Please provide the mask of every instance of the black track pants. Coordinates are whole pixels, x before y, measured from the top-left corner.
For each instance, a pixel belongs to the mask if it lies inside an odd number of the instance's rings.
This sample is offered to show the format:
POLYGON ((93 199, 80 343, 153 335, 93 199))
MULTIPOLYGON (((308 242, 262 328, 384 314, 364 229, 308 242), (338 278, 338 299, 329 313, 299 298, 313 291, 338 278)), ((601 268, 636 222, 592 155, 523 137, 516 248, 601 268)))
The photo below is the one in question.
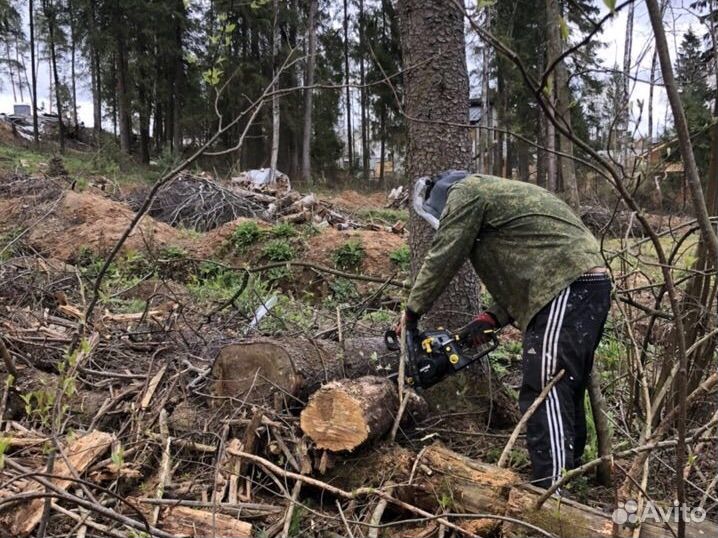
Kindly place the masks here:
POLYGON ((600 340, 610 304, 611 281, 607 275, 587 274, 576 280, 536 314, 527 327, 523 341, 523 379, 519 397, 520 411, 525 412, 556 373, 565 368, 565 373, 527 423, 526 439, 532 465, 532 480, 535 485, 547 488, 561 476, 562 471, 574 468, 580 461, 586 442, 586 428, 584 398, 592 368, 594 352, 600 340))

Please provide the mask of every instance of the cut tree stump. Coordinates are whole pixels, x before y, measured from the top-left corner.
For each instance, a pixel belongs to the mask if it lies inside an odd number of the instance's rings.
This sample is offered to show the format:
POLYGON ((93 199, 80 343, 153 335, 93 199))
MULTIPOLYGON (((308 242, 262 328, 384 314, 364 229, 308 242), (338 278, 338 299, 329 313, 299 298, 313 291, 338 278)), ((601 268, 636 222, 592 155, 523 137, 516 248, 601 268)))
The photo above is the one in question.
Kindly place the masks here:
POLYGON ((278 391, 304 400, 324 383, 337 379, 358 377, 368 375, 386 376, 390 371, 397 371, 399 353, 387 351, 382 338, 347 338, 343 344, 329 340, 285 337, 281 338, 262 338, 250 339, 224 345, 218 350, 212 370, 214 395, 234 398, 240 401, 261 402, 271 401, 272 394, 278 391))
MULTIPOLYGON (((108 433, 97 431, 92 431, 72 441, 69 446, 64 449, 66 460, 57 453, 52 474, 58 477, 52 479, 53 484, 58 487, 64 489, 68 488, 74 473, 80 475, 100 456, 109 448, 114 437, 108 433)), ((28 536, 41 520, 45 502, 44 498, 36 498, 22 505, 0 524, 0 531, 5 527, 9 532, 10 536, 28 536)), ((31 493, 43 491, 44 487, 29 479, 27 488, 21 493, 31 493)), ((44 468, 38 472, 45 472, 44 468)), ((4 530, 1 535, 6 536, 4 530)))
MULTIPOLYGON (((386 377, 366 376, 355 379, 344 379, 331 382, 323 386, 312 395, 307 405, 302 412, 300 421, 302 430, 315 444, 318 448, 327 449, 333 452, 355 449, 366 442, 380 438, 390 430, 399 408, 399 398, 396 385, 386 377)), ((423 417, 428 413, 428 406, 422 398, 409 392, 406 416, 423 417)))
POLYGON ((250 538, 252 534, 252 525, 225 514, 216 513, 179 506, 163 510, 159 525, 161 529, 179 537, 198 538, 212 537, 219 538, 250 538))

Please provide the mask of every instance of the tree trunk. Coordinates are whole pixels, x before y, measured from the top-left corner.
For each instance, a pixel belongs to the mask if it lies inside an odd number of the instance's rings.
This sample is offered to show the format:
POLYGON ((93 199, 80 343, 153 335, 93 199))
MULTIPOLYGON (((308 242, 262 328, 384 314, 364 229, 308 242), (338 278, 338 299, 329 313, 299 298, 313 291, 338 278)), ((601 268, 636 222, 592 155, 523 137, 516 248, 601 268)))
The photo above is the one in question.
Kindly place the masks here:
MULTIPOLYGON (((545 143, 546 151, 546 187, 550 192, 559 193, 559 188, 558 165, 556 152, 556 130, 554 125, 549 119, 545 122, 546 128, 546 139, 545 143)), ((553 59, 558 56, 559 45, 555 43, 556 39, 551 37, 559 23, 558 7, 554 5, 557 0, 546 0, 547 28, 548 45, 546 52, 546 64, 547 68, 551 66, 553 59)), ((557 87, 558 81, 555 67, 548 77, 549 91, 548 102, 550 114, 556 116, 558 103, 557 94, 557 87)))
MULTIPOLYGON (((580 197, 577 182, 575 164, 572 158, 573 154, 573 144, 570 138, 559 133, 558 140, 560 152, 571 157, 559 156, 559 161, 562 183, 562 191, 565 199, 574 210, 580 210, 580 197)), ((554 86, 555 106, 554 113, 559 121, 570 131, 571 129, 570 90, 565 62, 561 61, 556 64, 554 72, 554 86)), ((552 64, 555 59, 563 52, 563 46, 560 31, 561 12, 558 0, 547 0, 546 5, 547 11, 548 65, 552 64)))
POLYGON ((360 79, 360 97, 361 119, 362 153, 362 173, 363 179, 367 180, 369 176, 370 153, 367 108, 367 90, 365 86, 365 49, 366 45, 364 33, 365 20, 364 7, 364 0, 359 0, 359 22, 358 26, 359 36, 359 57, 360 79))
MULTIPOLYGON (((10 55, 10 51, 9 40, 6 40, 5 45, 6 59, 6 63, 8 67, 11 83, 13 95, 13 101, 17 102, 16 88, 15 79, 15 75, 13 67, 13 62, 10 55)), ((22 88, 22 82, 18 72, 18 85, 22 88)))
POLYGON ((618 135, 619 151, 620 159, 624 166, 628 165, 627 161, 630 141, 629 139, 630 103, 630 78, 632 55, 633 27, 634 23, 635 5, 632 1, 628 7, 624 45, 623 72, 623 83, 620 113, 620 119, 617 123, 619 131, 618 135))
POLYGON ((129 93, 129 79, 128 68, 123 30, 123 24, 120 9, 120 4, 119 0, 115 0, 114 19, 115 33, 115 37, 117 49, 116 63, 117 89, 117 110, 119 127, 120 145, 121 151, 126 154, 130 154, 131 148, 131 117, 129 93))
POLYGON ((322 384, 336 379, 353 378, 369 375, 385 375, 398 370, 398 353, 388 352, 382 338, 360 338, 346 339, 343 346, 336 342, 328 340, 285 337, 287 338, 261 338, 241 341, 225 345, 218 349, 212 371, 214 382, 213 389, 214 395, 241 399, 248 398, 252 401, 267 401, 277 389, 296 398, 304 399, 322 384))
MULTIPOLYGON (((468 124, 469 98, 468 80, 465 53, 463 14, 451 0, 441 0, 434 2, 423 2, 419 0, 402 0, 398 2, 404 65, 416 66, 405 73, 405 108, 409 121, 408 131, 409 139, 406 170, 410 181, 451 168, 469 169, 471 161, 471 147, 468 129, 449 124, 468 124)), ((467 262, 453 279, 427 316, 427 324, 458 327, 468 322, 480 307, 477 277, 467 262)), ((433 235, 433 229, 412 211, 409 222, 412 276, 416 276, 433 235)))
POLYGON ((310 0, 307 27, 307 38, 308 46, 305 76, 304 105, 304 119, 302 149, 302 176, 305 181, 311 180, 311 153, 312 131, 313 97, 314 72, 316 63, 316 17, 318 6, 318 0, 310 0))
POLYGON ((350 174, 354 169, 353 133, 352 132, 351 103, 350 81, 349 58, 349 27, 348 0, 344 0, 343 24, 344 40, 344 61, 345 75, 346 97, 346 114, 347 136, 347 143, 349 167, 350 174))
MULTIPOLYGON (((538 511, 533 506, 544 491, 529 485, 511 488, 504 514, 540 527, 558 537, 588 536, 602 538, 674 538, 676 523, 670 522, 671 531, 666 525, 648 520, 640 525, 638 534, 632 525, 614 525, 611 514, 596 509, 565 498, 550 497, 538 511)), ((690 538, 700 538, 704 536, 713 536, 718 530, 718 526, 710 521, 689 525, 686 536, 690 538)), ((537 536, 525 527, 514 523, 502 524, 502 536, 510 538, 537 536)), ((670 508, 664 507, 664 511, 670 508)))
POLYGON ((518 173, 518 179, 526 182, 530 182, 530 177, 529 162, 530 158, 529 151, 529 147, 528 143, 522 140, 517 140, 517 147, 518 173))
POLYGON ((184 0, 178 0, 176 9, 179 14, 176 18, 175 35, 176 46, 173 71, 174 75, 172 97, 173 97, 172 120, 172 150, 175 157, 178 158, 182 156, 183 150, 183 135, 181 121, 181 117, 184 83, 184 76, 182 50, 183 30, 183 22, 185 10, 185 4, 184 0))
MULTIPOLYGON (((336 452, 354 449, 365 443, 378 439, 388 433, 392 426, 399 407, 399 400, 396 383, 384 377, 367 376, 354 379, 344 379, 330 382, 312 394, 307 405, 301 413, 301 427, 303 432, 312 439, 317 447, 336 452)), ((419 420, 428 414, 428 406, 422 398, 413 393, 409 393, 405 396, 410 399, 407 404, 406 415, 419 420)))
POLYGON ((55 6, 50 4, 50 0, 43 1, 43 9, 48 25, 50 54, 50 58, 52 69, 52 80, 54 81, 56 105, 57 109, 60 151, 64 153, 65 145, 65 135, 64 124, 62 116, 62 108, 60 82, 57 66, 55 35, 57 29, 56 24, 57 24, 55 6))
MULTIPOLYGON (((492 166, 491 151, 491 144, 495 133, 489 128, 493 127, 491 120, 490 81, 490 50, 488 44, 484 44, 482 51, 482 108, 480 121, 484 129, 479 129, 480 141, 479 145, 480 153, 479 171, 485 174, 489 174, 492 166)), ((486 12, 486 25, 487 31, 491 31, 491 6, 489 5, 485 8, 486 12)))
MULTIPOLYGON (((612 447, 612 430, 606 414, 606 404, 600 388, 600 379, 596 372, 589 379, 588 391, 592 414, 596 433, 598 457, 606 456, 611 453, 612 447)), ((599 483, 606 486, 611 485, 611 460, 607 460, 599 465, 596 471, 596 476, 599 483)))
MULTIPOLYGON (((506 103, 506 94, 503 73, 501 69, 497 69, 497 94, 495 98, 497 119, 497 126, 502 129, 507 128, 506 116, 507 118, 506 103)), ((492 174, 499 177, 506 177, 505 172, 505 159, 504 150, 505 134, 502 130, 496 132, 496 144, 494 148, 495 153, 492 174)))
MULTIPOLYGON (((275 172, 277 167, 279 148, 280 124, 280 111, 279 96, 277 92, 279 89, 279 78, 277 77, 274 84, 272 99, 272 139, 270 161, 271 177, 271 181, 274 181, 275 172)), ((279 8, 279 4, 278 0, 273 0, 273 10, 274 14, 272 32, 272 77, 276 77, 278 66, 278 61, 280 34, 277 21, 279 8)))
MULTIPOLYGON (((398 499, 431 512, 440 511, 469 514, 488 514, 508 517, 534 525, 558 537, 593 536, 603 538, 628 538, 633 536, 634 529, 628 525, 618 527, 615 535, 611 515, 565 498, 550 497, 538 511, 533 507, 544 490, 525 483, 517 473, 458 454, 438 442, 424 448, 418 456, 406 448, 391 446, 358 455, 329 470, 329 481, 334 485, 350 491, 363 486, 374 487, 386 486, 388 480, 396 484, 392 494, 398 499)), ((493 518, 453 519, 465 530, 482 536, 535 537, 538 533, 525 525, 493 518)), ((641 525, 639 538, 671 538, 675 536, 662 524, 647 521, 641 525)), ((689 526, 687 536, 693 538, 717 535, 718 525, 707 521, 689 526)))
POLYGON ((90 65, 93 108, 93 130, 96 143, 99 143, 100 139, 102 116, 101 103, 101 74, 99 53, 97 49, 97 45, 98 39, 96 25, 96 0, 90 2, 89 18, 90 36, 89 35, 90 57, 90 65))
POLYGON ((385 127, 386 123, 386 105, 382 105, 381 109, 380 118, 380 150, 379 173, 379 180, 382 186, 384 186, 385 173, 386 139, 385 127))
POLYGON ((71 63, 71 87, 73 111, 73 123, 74 137, 78 139, 79 133, 79 127, 76 82, 76 37, 75 16, 72 1, 68 1, 68 10, 70 17, 71 63))
POLYGON ((18 69, 22 66, 23 70, 18 72, 19 87, 21 102, 24 102, 24 92, 23 87, 25 84, 28 88, 29 86, 27 74, 26 63, 24 53, 20 53, 20 45, 18 36, 16 34, 15 39, 15 58, 18 69), (22 79, 23 74, 25 78, 24 85, 22 79))

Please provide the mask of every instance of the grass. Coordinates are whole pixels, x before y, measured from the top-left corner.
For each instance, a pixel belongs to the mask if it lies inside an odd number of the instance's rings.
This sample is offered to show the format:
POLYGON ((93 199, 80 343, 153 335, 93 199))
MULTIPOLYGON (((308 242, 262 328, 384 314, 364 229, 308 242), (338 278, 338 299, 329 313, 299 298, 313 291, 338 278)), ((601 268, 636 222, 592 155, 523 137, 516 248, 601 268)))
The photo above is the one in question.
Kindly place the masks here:
POLYGON ((294 258, 295 254, 294 250, 290 243, 285 239, 274 239, 267 243, 262 252, 263 257, 272 262, 279 262, 288 261, 294 258))
POLYGON ((408 245, 405 244, 400 247, 389 254, 390 261, 395 265, 402 271, 408 271, 410 266, 411 257, 410 252, 408 245))
POLYGON ((366 209, 362 209, 357 212, 358 216, 364 219, 372 221, 379 221, 388 225, 392 225, 398 221, 407 222, 409 217, 408 210, 404 209, 376 208, 368 208, 366 209))
MULTIPOLYGON (((91 176, 101 176, 119 184, 152 182, 163 172, 158 166, 149 166, 141 165, 126 155, 122 155, 114 144, 110 143, 89 153, 68 148, 65 153, 61 155, 64 166, 70 177, 77 180, 81 187, 91 176)), ((54 154, 53 149, 43 147, 36 149, 19 145, 10 145, 0 144, 0 170, 36 174, 46 171, 50 160, 54 154)))
POLYGON ((232 234, 231 240, 237 250, 241 251, 247 247, 252 245, 259 241, 263 233, 255 221, 248 221, 242 223, 237 226, 232 234))
MULTIPOLYGON (((662 281, 663 277, 654 245, 648 240, 639 243, 635 239, 629 242, 630 248, 626 248, 625 242, 620 239, 609 239, 604 242, 604 253, 610 260, 611 269, 616 272, 629 272, 639 269, 653 280, 662 281), (616 256, 620 251, 622 256, 616 256)), ((675 269, 674 278, 678 279, 685 275, 687 270, 692 267, 696 259, 697 243, 698 237, 695 235, 687 240, 679 247, 673 262, 675 269)), ((660 238, 660 243, 666 256, 670 255, 676 245, 676 240, 670 236, 664 236, 660 238)))
POLYGON ((365 256, 365 251, 360 241, 356 240, 349 240, 335 250, 332 256, 334 262, 337 268, 341 270, 357 270, 361 268, 361 264, 365 256))

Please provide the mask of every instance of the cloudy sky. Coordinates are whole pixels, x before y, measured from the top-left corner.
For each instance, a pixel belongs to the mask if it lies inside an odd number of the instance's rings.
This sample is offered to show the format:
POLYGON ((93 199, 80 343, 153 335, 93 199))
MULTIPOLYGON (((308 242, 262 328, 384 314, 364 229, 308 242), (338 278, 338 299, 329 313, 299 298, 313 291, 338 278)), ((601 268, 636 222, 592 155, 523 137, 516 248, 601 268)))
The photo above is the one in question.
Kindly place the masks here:
MULTIPOLYGON (((632 73, 637 79, 632 88, 632 101, 642 100, 647 103, 653 46, 652 32, 644 0, 637 0, 634 23, 634 32, 632 56, 632 73)), ((670 0, 664 21, 673 57, 687 28, 692 27, 698 34, 703 34, 704 29, 694 12, 689 7, 692 0, 670 0)), ((627 10, 625 9, 606 24, 601 38, 607 45, 599 52, 605 67, 611 67, 616 64, 622 67, 623 61, 627 10)), ((79 118, 88 125, 92 125, 92 104, 89 86, 89 76, 85 72, 78 87, 79 118)), ((39 69, 38 78, 38 107, 47 111, 52 106, 49 97, 49 70, 48 61, 43 61, 39 69)), ((656 88, 654 103, 655 116, 658 127, 655 131, 660 132, 667 121, 671 123, 670 117, 667 118, 667 103, 663 89, 656 88)), ((1 80, 0 85, 0 112, 11 112, 14 101, 10 80, 1 80)), ((645 112, 639 124, 639 132, 645 133, 647 120, 645 112)), ((608 9, 599 1, 603 14, 608 13, 608 9)), ((634 106, 634 119, 638 120, 638 108, 634 106)), ((26 2, 22 2, 22 9, 26 11, 26 2)), ((26 93, 24 102, 30 102, 26 93)), ((468 35, 469 42, 476 38, 468 35)))

